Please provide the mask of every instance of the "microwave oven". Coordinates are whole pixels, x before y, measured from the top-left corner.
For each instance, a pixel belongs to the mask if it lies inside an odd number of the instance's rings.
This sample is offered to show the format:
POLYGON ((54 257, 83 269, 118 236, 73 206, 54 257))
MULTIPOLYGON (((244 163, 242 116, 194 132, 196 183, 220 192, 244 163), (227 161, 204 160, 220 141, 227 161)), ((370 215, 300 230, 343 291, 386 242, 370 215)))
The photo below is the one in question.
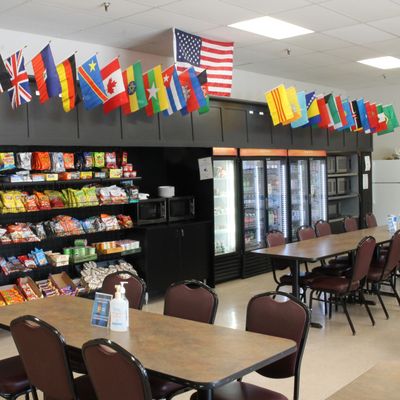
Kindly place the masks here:
POLYGON ((193 196, 183 196, 179 197, 173 197, 167 199, 167 218, 169 222, 184 220, 193 219, 195 216, 195 201, 193 196))
POLYGON ((327 182, 328 184, 328 196, 333 196, 337 194, 337 183, 336 178, 328 178, 327 182))
POLYGON ((163 223, 167 221, 166 206, 166 200, 163 198, 153 198, 155 199, 140 200, 137 204, 137 216, 136 220, 137 225, 142 225, 159 223, 163 223))
POLYGON ((341 216, 341 206, 340 201, 329 201, 328 204, 328 219, 333 219, 340 218, 341 216))
POLYGON ((337 194, 340 195, 344 195, 349 193, 350 191, 350 182, 348 178, 344 177, 339 177, 341 178, 337 178, 337 186, 336 184, 337 194))
POLYGON ((332 174, 336 172, 336 158, 333 156, 328 156, 327 159, 327 172, 328 174, 332 174))
POLYGON ((347 156, 336 156, 336 172, 339 173, 345 173, 350 172, 350 158, 347 156))

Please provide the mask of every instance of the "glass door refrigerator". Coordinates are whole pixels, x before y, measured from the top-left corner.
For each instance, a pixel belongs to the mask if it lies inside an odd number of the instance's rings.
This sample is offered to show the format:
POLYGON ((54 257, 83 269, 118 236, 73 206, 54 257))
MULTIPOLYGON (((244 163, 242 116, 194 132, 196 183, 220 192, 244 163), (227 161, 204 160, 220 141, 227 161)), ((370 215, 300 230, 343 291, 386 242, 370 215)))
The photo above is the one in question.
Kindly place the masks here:
POLYGON ((326 151, 301 150, 288 150, 289 160, 290 196, 290 207, 291 225, 290 232, 292 241, 297 241, 297 229, 303 225, 313 225, 318 219, 326 219, 327 204, 326 187, 326 151))
POLYGON ((214 212, 214 266, 215 280, 217 283, 227 280, 237 278, 241 276, 241 244, 239 238, 240 231, 239 224, 239 212, 240 208, 238 199, 239 185, 238 166, 237 149, 229 148, 213 148, 213 156, 214 212))

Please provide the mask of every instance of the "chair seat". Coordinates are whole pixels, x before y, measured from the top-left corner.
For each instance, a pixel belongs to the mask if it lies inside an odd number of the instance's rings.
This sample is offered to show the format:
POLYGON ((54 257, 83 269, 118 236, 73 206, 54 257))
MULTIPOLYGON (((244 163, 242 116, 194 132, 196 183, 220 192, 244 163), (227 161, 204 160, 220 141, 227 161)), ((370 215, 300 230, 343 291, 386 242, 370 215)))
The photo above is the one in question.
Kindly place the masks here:
POLYGON ((97 396, 96 395, 92 384, 88 375, 83 375, 73 380, 74 381, 79 400, 97 400, 97 396))
POLYGON ((348 264, 336 263, 331 263, 331 264, 323 266, 316 267, 312 269, 312 273, 319 276, 323 275, 334 276, 343 276, 347 274, 351 269, 351 268, 348 264))
MULTIPOLYGON (((312 289, 317 290, 327 291, 328 292, 343 293, 347 292, 349 283, 349 279, 344 277, 324 276, 320 276, 313 280, 311 285, 312 289)), ((356 281, 351 284, 350 291, 357 290, 360 282, 356 281)))
POLYGON ((30 385, 21 360, 20 356, 15 356, 7 359, 0 360, 0 393, 13 395, 24 392, 30 389, 30 385))
POLYGON ((328 261, 329 264, 348 264, 350 263, 349 256, 347 255, 342 255, 344 256, 339 256, 335 258, 328 261))
MULTIPOLYGON (((293 279, 292 275, 288 274, 287 274, 285 275, 284 275, 279 278, 280 283, 284 285, 288 285, 288 286, 292 285, 293 279)), ((313 277, 312 273, 306 272, 300 272, 299 277, 299 284, 301 285, 313 277)))
MULTIPOLYGON (((214 400, 288 400, 287 397, 277 392, 258 386, 248 383, 240 382, 236 381, 229 384, 221 386, 213 391, 213 396, 214 400)), ((197 400, 197 393, 195 393, 191 396, 191 400, 197 400)))
POLYGON ((167 398, 171 394, 181 390, 184 390, 186 387, 177 383, 149 375, 149 380, 153 399, 163 399, 167 398))

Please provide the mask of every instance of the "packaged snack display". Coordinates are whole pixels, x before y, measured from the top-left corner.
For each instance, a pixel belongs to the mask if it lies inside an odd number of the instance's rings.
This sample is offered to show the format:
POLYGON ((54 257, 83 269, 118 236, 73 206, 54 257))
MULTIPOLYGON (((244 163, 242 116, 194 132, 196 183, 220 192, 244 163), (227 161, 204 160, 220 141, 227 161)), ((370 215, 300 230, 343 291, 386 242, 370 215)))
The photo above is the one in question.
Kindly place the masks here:
POLYGON ((106 168, 110 169, 117 168, 117 164, 116 153, 114 152, 106 152, 105 155, 105 164, 106 168))
POLYGON ((26 212, 32 212, 39 211, 39 208, 36 201, 36 197, 35 195, 31 195, 25 194, 22 196, 22 200, 26 212))
POLYGON ((128 153, 125 151, 121 151, 118 155, 118 164, 123 167, 125 165, 128 163, 128 153))
POLYGON ((3 245, 12 243, 12 242, 11 238, 7 232, 7 230, 0 226, 0 244, 2 244, 3 245))
POLYGON ((14 153, 10 152, 4 152, 0 153, 0 171, 4 171, 12 169, 15 169, 16 165, 15 167, 14 153))
POLYGON ((29 277, 25 277, 21 278, 18 278, 17 283, 18 288, 28 301, 35 300, 40 298, 43 297, 43 296, 39 288, 35 282, 29 277))
POLYGON ((70 216, 59 215, 53 218, 50 222, 50 228, 53 232, 55 236, 61 236, 80 235, 85 233, 79 220, 70 216))
POLYGON ((66 272, 63 272, 59 274, 51 274, 49 275, 49 279, 57 289, 60 294, 63 295, 72 295, 72 296, 76 295, 77 291, 77 287, 76 286, 66 272))
POLYGON ((100 217, 101 222, 105 225, 105 230, 108 231, 112 231, 119 230, 121 229, 116 216, 109 215, 105 214, 101 214, 100 217))
POLYGON ((51 265, 55 267, 59 267, 64 266, 69 264, 69 256, 68 254, 64 254, 48 251, 50 252, 46 252, 46 255, 51 265))
POLYGON ((107 187, 99 188, 97 193, 98 195, 100 205, 115 204, 124 204, 128 203, 128 198, 127 194, 125 190, 115 185, 107 187))
POLYGON ((63 172, 65 171, 64 160, 64 156, 62 152, 52 152, 51 154, 50 152, 51 162, 51 170, 54 172, 63 172))
POLYGON ((39 267, 45 266, 49 263, 48 262, 45 252, 41 249, 36 248, 28 255, 34 260, 35 264, 39 267))
POLYGON ((133 228, 133 222, 130 216, 121 214, 117 216, 118 222, 119 224, 122 229, 129 229, 133 228))
POLYGON ((45 297, 59 296, 59 292, 55 285, 49 279, 46 280, 37 282, 37 284, 39 288, 45 297))
POLYGON ((45 230, 44 225, 41 221, 40 223, 29 223, 29 226, 35 234, 40 240, 45 240, 47 237, 46 231, 45 230))
POLYGON ((74 153, 63 153, 63 157, 65 170, 75 169, 75 162, 74 153))
POLYGON ((17 224, 8 225, 7 228, 7 232, 8 232, 13 243, 32 242, 36 242, 40 241, 38 237, 33 233, 29 226, 25 223, 15 223, 17 224))
POLYGON ((65 205, 65 200, 63 195, 60 191, 54 190, 45 190, 44 193, 49 199, 51 208, 63 208, 67 205, 65 205))
POLYGON ((48 173, 46 174, 45 175, 45 180, 48 181, 57 181, 59 177, 57 173, 48 173))
POLYGON ((19 291, 16 285, 8 285, 10 286, 5 286, 1 288, 0 289, 0 293, 2 297, 7 305, 19 303, 21 303, 25 301, 23 296, 19 291))
POLYGON ((49 210, 51 209, 50 200, 48 196, 41 192, 35 192, 36 202, 38 206, 39 210, 49 210))
POLYGON ((85 179, 92 179, 93 177, 93 172, 91 171, 83 171, 81 172, 80 173, 80 179, 84 180, 85 179))
POLYGON ((40 182, 45 181, 45 174, 31 174, 31 177, 32 181, 36 182, 40 182))
POLYGON ((104 168, 105 164, 105 153, 103 152, 95 152, 93 153, 94 167, 97 168, 104 168))
POLYGON ((32 153, 30 152, 21 152, 16 154, 16 164, 17 168, 18 168, 30 171, 32 167, 31 161, 32 163, 32 153))
POLYGON ((47 171, 51 170, 51 161, 49 152, 33 152, 32 157, 32 169, 34 170, 43 171, 47 171))

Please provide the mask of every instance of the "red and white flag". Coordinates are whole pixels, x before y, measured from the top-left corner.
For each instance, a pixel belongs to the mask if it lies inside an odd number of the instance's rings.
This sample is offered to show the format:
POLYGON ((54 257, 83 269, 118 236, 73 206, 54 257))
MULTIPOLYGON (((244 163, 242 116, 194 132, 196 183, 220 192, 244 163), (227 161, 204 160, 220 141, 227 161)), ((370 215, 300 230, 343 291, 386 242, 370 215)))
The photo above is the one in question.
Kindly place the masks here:
POLYGON ((179 30, 174 28, 174 56, 176 65, 179 72, 181 72, 192 66, 195 68, 196 73, 200 73, 207 69, 208 87, 208 92, 210 95, 223 96, 230 96, 232 87, 233 58, 234 42, 221 42, 208 39, 179 30))
POLYGON ((108 113, 114 109, 128 103, 129 99, 124 85, 122 73, 118 58, 116 58, 103 68, 101 70, 101 74, 103 81, 104 86, 108 99, 104 102, 103 107, 104 113, 108 113))

